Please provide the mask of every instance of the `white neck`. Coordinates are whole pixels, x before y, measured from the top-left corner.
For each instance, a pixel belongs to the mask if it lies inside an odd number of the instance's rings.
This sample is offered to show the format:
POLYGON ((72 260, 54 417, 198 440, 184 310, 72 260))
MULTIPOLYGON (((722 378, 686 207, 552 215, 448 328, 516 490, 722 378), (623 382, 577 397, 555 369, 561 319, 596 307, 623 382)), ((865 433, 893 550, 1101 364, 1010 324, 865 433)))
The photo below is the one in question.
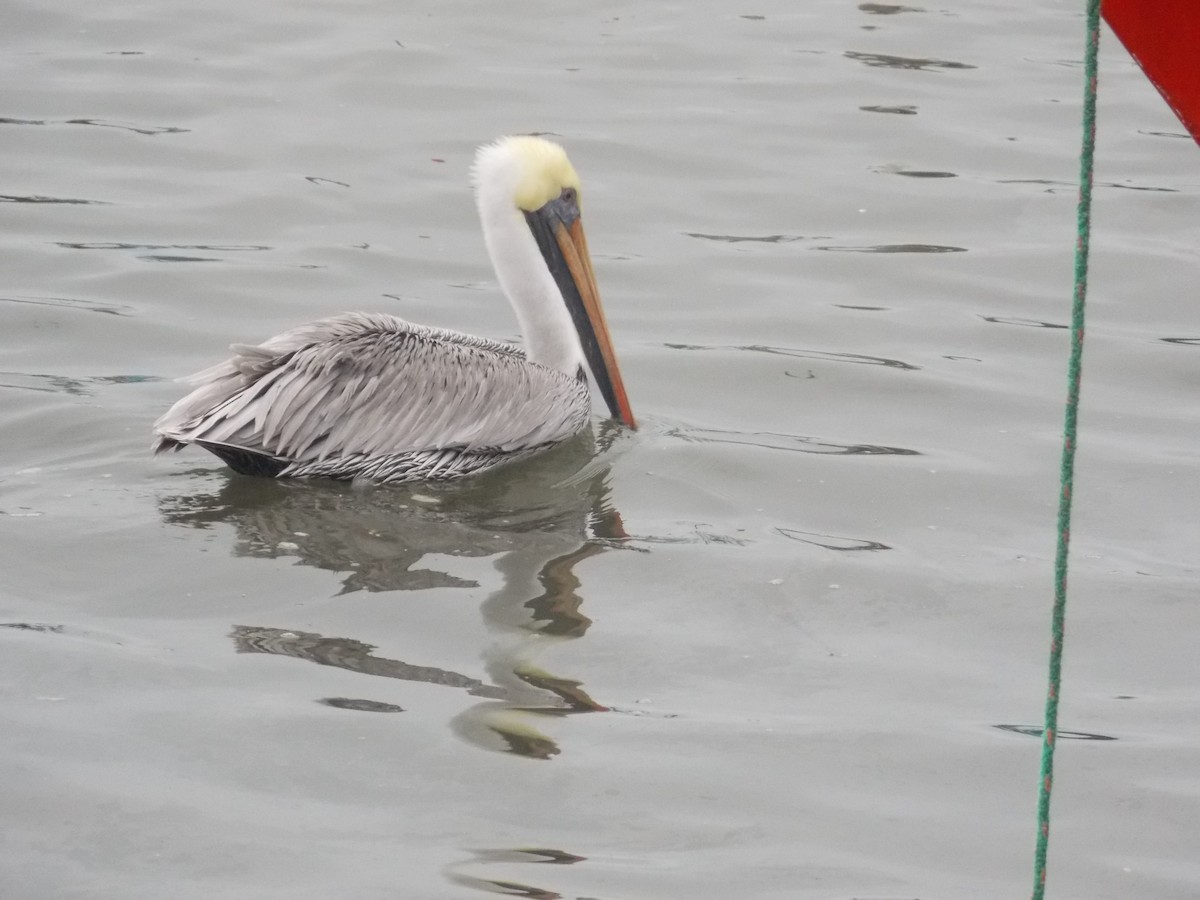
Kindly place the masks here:
POLYGON ((560 292, 542 256, 523 214, 514 204, 515 176, 509 177, 502 164, 476 173, 476 199, 487 249, 500 285, 515 310, 525 342, 527 356, 530 360, 573 376, 585 362, 577 334, 560 292))

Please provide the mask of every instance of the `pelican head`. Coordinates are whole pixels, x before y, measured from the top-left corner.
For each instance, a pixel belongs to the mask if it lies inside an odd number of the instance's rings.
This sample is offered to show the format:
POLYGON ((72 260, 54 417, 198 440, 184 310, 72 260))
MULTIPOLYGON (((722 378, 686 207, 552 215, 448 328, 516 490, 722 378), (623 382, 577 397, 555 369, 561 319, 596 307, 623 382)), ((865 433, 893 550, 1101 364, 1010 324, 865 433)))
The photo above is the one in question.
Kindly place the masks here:
POLYGON ((581 188, 579 178, 561 145, 533 136, 511 136, 479 148, 472 175, 486 243, 499 280, 520 321, 531 360, 574 375, 585 361, 613 417, 632 429, 636 425, 621 378, 594 275, 581 220, 581 188))

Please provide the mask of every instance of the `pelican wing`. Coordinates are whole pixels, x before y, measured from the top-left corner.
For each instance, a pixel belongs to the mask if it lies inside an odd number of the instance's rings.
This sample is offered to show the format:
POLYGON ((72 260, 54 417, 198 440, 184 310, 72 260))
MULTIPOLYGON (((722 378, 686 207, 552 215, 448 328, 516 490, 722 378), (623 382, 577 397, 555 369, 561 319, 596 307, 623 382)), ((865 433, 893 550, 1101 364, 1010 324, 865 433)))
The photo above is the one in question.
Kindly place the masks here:
POLYGON ((529 361, 517 347, 452 331, 418 326, 389 315, 350 313, 295 328, 258 345, 233 345, 233 358, 185 379, 196 387, 156 422, 157 452, 193 442, 221 445, 268 456, 295 465, 343 457, 375 457, 443 449, 493 453, 515 453, 564 440, 585 426, 589 410, 587 383, 529 361))

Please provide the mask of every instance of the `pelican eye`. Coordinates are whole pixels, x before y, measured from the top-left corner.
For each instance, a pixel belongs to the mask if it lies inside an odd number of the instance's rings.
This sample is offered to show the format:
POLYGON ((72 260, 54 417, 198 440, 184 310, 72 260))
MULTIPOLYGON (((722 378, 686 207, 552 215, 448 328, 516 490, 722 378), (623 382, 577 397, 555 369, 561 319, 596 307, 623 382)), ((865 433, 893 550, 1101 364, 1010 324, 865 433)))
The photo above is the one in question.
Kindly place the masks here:
POLYGON ((560 194, 560 199, 571 206, 576 206, 578 203, 578 193, 576 188, 572 187, 565 187, 560 194))

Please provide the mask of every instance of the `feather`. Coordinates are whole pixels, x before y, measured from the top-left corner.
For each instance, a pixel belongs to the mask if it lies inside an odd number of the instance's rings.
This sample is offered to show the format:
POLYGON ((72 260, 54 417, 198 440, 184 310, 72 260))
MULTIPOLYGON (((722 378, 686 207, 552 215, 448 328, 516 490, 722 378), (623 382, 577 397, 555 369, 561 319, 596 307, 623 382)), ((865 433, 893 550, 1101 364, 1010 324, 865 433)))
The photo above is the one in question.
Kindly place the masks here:
POLYGON ((447 330, 415 325, 389 315, 350 313, 301 326, 256 345, 233 345, 233 358, 188 379, 196 389, 173 406, 155 425, 158 452, 194 442, 209 447, 238 470, 253 469, 258 475, 279 465, 284 475, 320 474, 344 478, 368 477, 384 481, 455 477, 536 453, 577 433, 589 420, 589 400, 586 384, 548 367, 531 362, 514 346, 447 330))

